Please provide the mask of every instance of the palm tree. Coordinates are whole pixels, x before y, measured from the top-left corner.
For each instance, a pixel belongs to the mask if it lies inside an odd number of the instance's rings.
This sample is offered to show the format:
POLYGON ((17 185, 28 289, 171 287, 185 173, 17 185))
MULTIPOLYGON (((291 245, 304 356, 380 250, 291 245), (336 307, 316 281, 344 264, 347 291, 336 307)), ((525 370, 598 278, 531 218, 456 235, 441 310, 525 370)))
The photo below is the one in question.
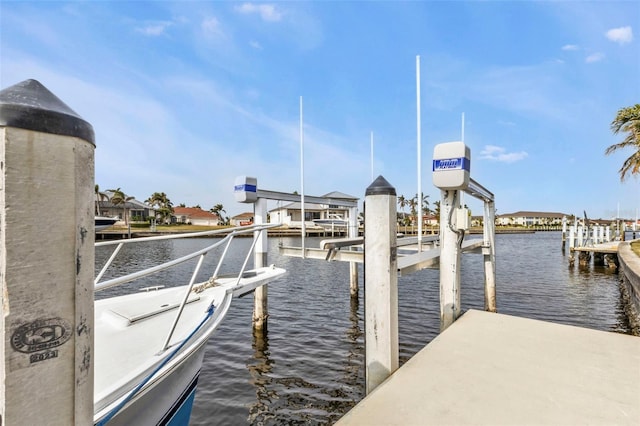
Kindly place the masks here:
POLYGON ((220 213, 226 213, 226 212, 222 204, 218 203, 211 208, 210 211, 211 212, 218 216, 222 220, 223 224, 227 224, 228 218, 226 218, 220 213))
MULTIPOLYGON (((410 214, 411 218, 416 219, 417 217, 417 202, 415 198, 412 199, 407 201, 408 205, 410 209, 410 214)), ((415 221, 412 221, 412 226, 415 225, 415 221)))
POLYGON ((167 218, 170 218, 173 211, 173 205, 166 194, 167 193, 161 192, 154 192, 145 202, 155 208, 156 208, 156 213, 162 223, 167 223, 167 218))
POLYGON ((628 174, 632 175, 636 175, 640 174, 640 103, 633 106, 624 108, 619 110, 616 117, 611 124, 611 129, 615 135, 621 132, 627 134, 623 141, 610 146, 606 149, 605 154, 608 155, 620 149, 627 148, 631 148, 636 150, 623 163, 622 167, 619 170, 621 181, 624 181, 628 174))
MULTIPOLYGON (((417 207, 420 205, 417 203, 421 202, 423 215, 425 214, 429 214, 430 210, 429 208, 428 195, 424 195, 424 193, 422 193, 421 201, 418 201, 418 195, 416 194, 410 202, 410 206, 412 201, 413 205, 412 210, 412 214, 416 217, 417 220, 417 207)), ((420 218, 421 222, 424 218, 420 218)))
POLYGON ((440 221, 440 200, 436 201, 435 200, 434 207, 435 205, 434 214, 438 223, 439 225, 440 221))
POLYGON ((404 222, 405 214, 404 209, 408 204, 408 202, 404 196, 405 195, 400 195, 397 200, 402 212, 403 220, 404 222))
POLYGON ((125 224, 128 224, 128 218, 126 206, 126 202, 127 202, 135 198, 133 197, 126 196, 119 186, 117 189, 111 189, 107 191, 112 192, 112 195, 109 201, 113 204, 117 206, 122 206, 124 211, 123 216, 124 214, 125 224))
POLYGON ((109 197, 105 192, 101 192, 98 184, 95 184, 95 214, 99 216, 100 216, 100 201, 108 201, 109 197))

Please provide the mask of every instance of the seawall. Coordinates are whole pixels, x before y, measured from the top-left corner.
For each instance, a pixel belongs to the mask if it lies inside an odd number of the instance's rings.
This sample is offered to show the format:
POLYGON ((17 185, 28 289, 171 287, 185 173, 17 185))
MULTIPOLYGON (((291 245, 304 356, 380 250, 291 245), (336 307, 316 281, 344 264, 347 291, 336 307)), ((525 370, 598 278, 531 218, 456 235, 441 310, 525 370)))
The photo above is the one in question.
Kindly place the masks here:
POLYGON ((640 337, 640 256, 636 255, 631 249, 629 242, 621 242, 618 248, 618 257, 621 269, 620 280, 620 287, 625 306, 625 310, 630 323, 632 334, 640 337))

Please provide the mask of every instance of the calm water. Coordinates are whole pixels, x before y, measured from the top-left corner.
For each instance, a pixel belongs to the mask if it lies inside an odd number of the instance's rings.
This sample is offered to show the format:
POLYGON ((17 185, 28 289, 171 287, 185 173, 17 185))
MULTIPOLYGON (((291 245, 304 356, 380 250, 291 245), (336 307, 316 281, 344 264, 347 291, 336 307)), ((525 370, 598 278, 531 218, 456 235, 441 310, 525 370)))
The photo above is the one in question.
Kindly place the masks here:
MULTIPOLYGON (((349 267, 346 263, 281 257, 277 251, 277 244, 300 246, 300 239, 272 238, 268 261, 288 270, 288 276, 269 285, 269 313, 268 332, 264 338, 253 336, 251 324, 253 301, 251 296, 235 300, 221 327, 208 343, 191 420, 191 425, 234 424, 332 424, 364 396, 363 290, 357 303, 349 298, 349 267)), ((569 268, 567 256, 562 254, 560 232, 542 232, 533 234, 497 235, 496 240, 497 310, 501 313, 627 334, 629 330, 622 308, 617 276, 595 268, 569 268)), ((402 364, 436 336, 439 329, 438 270, 425 270, 399 279, 399 308, 400 360, 402 364)), ((147 248, 126 253, 127 262, 116 266, 123 269, 179 254, 210 244, 215 240, 158 241, 147 248)), ((463 255, 462 278, 462 309, 484 309, 482 256, 474 254, 463 255)), ((186 284, 190 272, 180 271, 166 273, 162 279, 179 285, 186 284)), ((207 264, 202 278, 211 274, 215 265, 207 264)), ((319 240, 307 239, 307 246, 317 247, 319 240)), ((98 262, 107 254, 97 251, 96 256, 98 262)), ((235 262, 242 262, 242 255, 234 254, 235 262)), ((248 238, 238 245, 249 247, 248 238)))

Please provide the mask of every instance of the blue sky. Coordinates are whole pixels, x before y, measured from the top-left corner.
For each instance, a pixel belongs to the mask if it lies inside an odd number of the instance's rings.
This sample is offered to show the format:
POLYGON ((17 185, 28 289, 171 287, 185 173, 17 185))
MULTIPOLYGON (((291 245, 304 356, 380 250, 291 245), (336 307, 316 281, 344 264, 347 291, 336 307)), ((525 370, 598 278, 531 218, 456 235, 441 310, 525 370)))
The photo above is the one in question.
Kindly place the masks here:
MULTIPOLYGON (((620 182, 618 170, 631 151, 604 157, 604 148, 623 139, 610 133, 610 124, 619 108, 640 103, 640 1, 545 2, 509 1, 344 2, 143 2, 55 2, 3 1, 0 5, 0 86, 4 88, 27 79, 37 79, 94 126, 96 134, 96 182, 103 189, 119 188, 142 201, 155 192, 166 192, 173 203, 208 208, 221 202, 230 216, 250 209, 233 201, 234 178, 239 175, 256 176, 260 188, 278 191, 300 191, 300 96, 304 104, 304 142, 305 194, 320 195, 336 190, 363 198, 371 179, 370 138, 374 138, 373 176, 383 175, 407 199, 417 193, 416 56, 421 56, 422 188, 433 204, 441 196, 430 180, 433 145, 460 139, 463 112, 465 141, 472 151, 471 177, 495 193, 498 214, 524 210, 588 213, 590 217, 635 216, 640 206, 640 178, 620 182)), ((474 214, 481 214, 481 206, 467 198, 474 214)))

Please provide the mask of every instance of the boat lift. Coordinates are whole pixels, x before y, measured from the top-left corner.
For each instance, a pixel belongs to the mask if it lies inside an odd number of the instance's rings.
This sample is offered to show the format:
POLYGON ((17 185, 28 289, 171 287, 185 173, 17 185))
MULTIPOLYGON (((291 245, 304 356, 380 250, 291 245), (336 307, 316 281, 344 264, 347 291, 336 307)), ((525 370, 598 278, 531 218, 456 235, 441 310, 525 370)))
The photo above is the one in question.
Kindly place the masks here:
MULTIPOLYGON (((308 196, 282 192, 258 189, 257 177, 239 176, 235 179, 234 195, 237 202, 254 204, 254 225, 267 224, 267 200, 301 202, 303 207, 302 224, 302 240, 301 257, 306 257, 307 251, 305 247, 305 233, 304 202, 343 206, 349 208, 348 237, 353 238, 358 237, 357 210, 357 201, 349 199, 308 196)), ((266 330, 268 311, 267 301, 268 297, 268 286, 263 286, 256 289, 254 295, 253 327, 255 331, 266 330)), ((256 232, 255 238, 257 242, 254 248, 254 267, 258 268, 267 266, 268 235, 266 230, 256 232)), ((358 290, 357 265, 352 261, 350 267, 351 295, 357 295, 358 290)), ((281 247, 282 252, 287 250, 281 247)))

